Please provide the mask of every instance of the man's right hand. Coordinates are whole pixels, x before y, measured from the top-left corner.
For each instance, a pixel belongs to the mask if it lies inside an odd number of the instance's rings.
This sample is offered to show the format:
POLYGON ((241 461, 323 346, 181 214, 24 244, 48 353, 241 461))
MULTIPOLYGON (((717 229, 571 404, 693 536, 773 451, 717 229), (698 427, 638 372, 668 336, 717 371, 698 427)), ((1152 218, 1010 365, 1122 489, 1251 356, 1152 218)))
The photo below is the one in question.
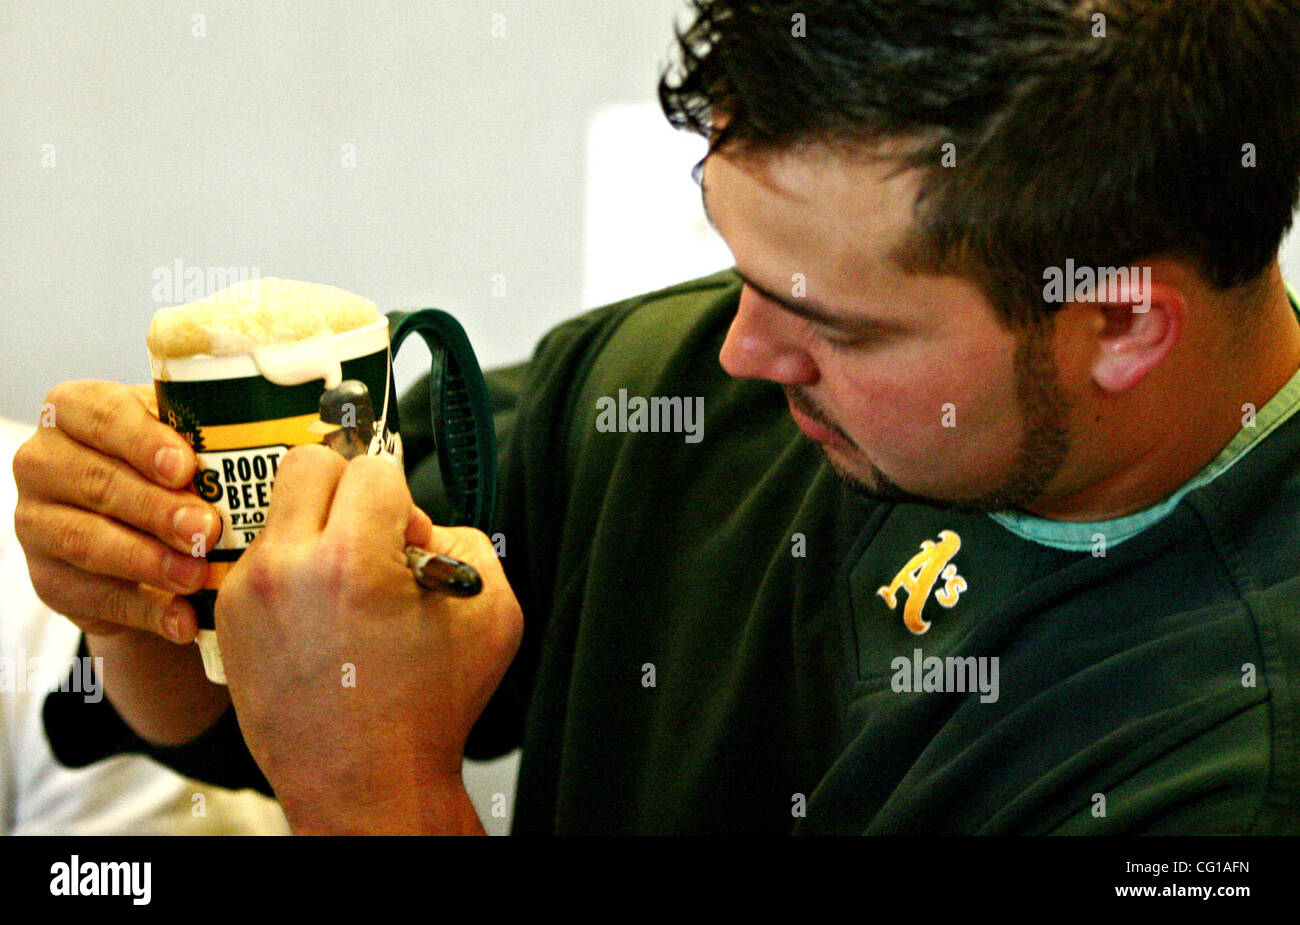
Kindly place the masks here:
POLYGON ((14 529, 26 555, 33 586, 40 599, 86 632, 93 652, 105 656, 105 691, 126 720, 144 737, 173 744, 196 735, 195 721, 209 725, 228 698, 223 689, 205 683, 195 648, 161 644, 191 642, 197 630, 195 611, 182 595, 198 591, 207 577, 207 563, 201 556, 217 542, 221 527, 217 511, 187 489, 196 469, 195 455, 185 440, 158 420, 152 387, 85 381, 59 384, 47 396, 49 420, 15 454, 13 468, 18 494, 14 529), (165 690, 172 694, 193 688, 193 708, 205 707, 181 729, 167 717, 177 709, 155 710, 147 704, 165 690))

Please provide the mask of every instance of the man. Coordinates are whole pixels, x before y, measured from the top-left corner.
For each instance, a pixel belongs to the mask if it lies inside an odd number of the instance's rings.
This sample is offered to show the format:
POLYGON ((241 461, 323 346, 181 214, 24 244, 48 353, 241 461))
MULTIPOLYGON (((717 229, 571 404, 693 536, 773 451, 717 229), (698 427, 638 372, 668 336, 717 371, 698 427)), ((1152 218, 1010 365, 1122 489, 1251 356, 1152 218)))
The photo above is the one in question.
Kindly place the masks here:
MULTIPOLYGON (((268 528, 224 584, 217 616, 233 699, 201 682, 194 653, 168 644, 193 637, 193 614, 171 597, 200 579, 174 552, 203 515, 183 493, 193 461, 124 389, 94 383, 56 388, 60 430, 40 434, 17 459, 21 530, 36 585, 107 658, 112 713, 51 698, 46 723, 69 761, 138 747, 229 786, 272 784, 295 831, 475 831, 458 775, 460 759, 524 745, 514 831, 982 833, 1300 832, 1299 631, 1292 609, 1300 544, 1300 326, 1276 265, 1300 178, 1300 125, 1290 48, 1300 29, 1300 8, 1288 0, 1066 2, 1004 0, 989 10, 958 2, 701 2, 682 41, 683 67, 660 86, 669 118, 712 136, 702 178, 708 212, 734 254, 737 270, 585 314, 550 333, 535 354, 502 462, 503 576, 484 536, 430 527, 390 466, 307 448, 281 464, 268 528), (471 560, 486 578, 481 598, 450 602, 413 589, 400 572, 404 541, 471 560), (683 434, 684 410, 702 398, 705 427, 683 434), (373 681, 340 690, 340 664, 373 681)), ((419 506, 435 506, 414 464, 419 506)), ((415 434, 411 461, 428 454, 427 434, 415 434)))

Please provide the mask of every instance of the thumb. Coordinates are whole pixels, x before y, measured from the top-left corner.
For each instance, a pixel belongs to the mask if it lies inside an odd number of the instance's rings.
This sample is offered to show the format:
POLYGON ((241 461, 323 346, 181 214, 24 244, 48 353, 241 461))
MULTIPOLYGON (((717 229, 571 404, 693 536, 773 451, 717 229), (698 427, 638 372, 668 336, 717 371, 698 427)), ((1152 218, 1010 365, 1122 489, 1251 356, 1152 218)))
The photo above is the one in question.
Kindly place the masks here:
POLYGON ((434 529, 431 519, 423 510, 413 503, 405 535, 405 544, 429 549, 434 539, 434 529))

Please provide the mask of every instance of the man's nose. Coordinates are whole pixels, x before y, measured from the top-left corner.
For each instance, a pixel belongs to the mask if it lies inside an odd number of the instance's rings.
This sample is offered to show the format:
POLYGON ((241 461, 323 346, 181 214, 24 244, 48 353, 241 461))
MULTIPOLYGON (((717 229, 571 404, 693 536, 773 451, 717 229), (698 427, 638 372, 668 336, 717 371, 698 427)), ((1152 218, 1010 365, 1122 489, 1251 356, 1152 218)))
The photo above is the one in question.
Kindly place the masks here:
POLYGON ((783 385, 814 385, 818 378, 818 371, 805 346, 807 332, 796 317, 745 286, 742 290, 739 306, 719 355, 720 362, 726 372, 736 378, 766 379, 783 385))

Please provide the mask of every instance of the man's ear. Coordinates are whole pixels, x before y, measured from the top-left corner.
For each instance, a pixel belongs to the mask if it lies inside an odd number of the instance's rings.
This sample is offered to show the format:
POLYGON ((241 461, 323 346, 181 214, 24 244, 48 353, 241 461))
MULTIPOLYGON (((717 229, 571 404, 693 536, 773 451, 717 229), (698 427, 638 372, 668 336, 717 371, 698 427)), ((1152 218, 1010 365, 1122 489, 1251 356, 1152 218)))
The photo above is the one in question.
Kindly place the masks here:
POLYGON ((1186 301, 1177 286, 1151 281, 1141 292, 1120 286, 1120 300, 1096 303, 1092 307, 1098 314, 1095 356, 1091 368, 1091 378, 1105 392, 1118 394, 1130 390, 1163 361, 1180 340, 1186 320, 1186 301))

